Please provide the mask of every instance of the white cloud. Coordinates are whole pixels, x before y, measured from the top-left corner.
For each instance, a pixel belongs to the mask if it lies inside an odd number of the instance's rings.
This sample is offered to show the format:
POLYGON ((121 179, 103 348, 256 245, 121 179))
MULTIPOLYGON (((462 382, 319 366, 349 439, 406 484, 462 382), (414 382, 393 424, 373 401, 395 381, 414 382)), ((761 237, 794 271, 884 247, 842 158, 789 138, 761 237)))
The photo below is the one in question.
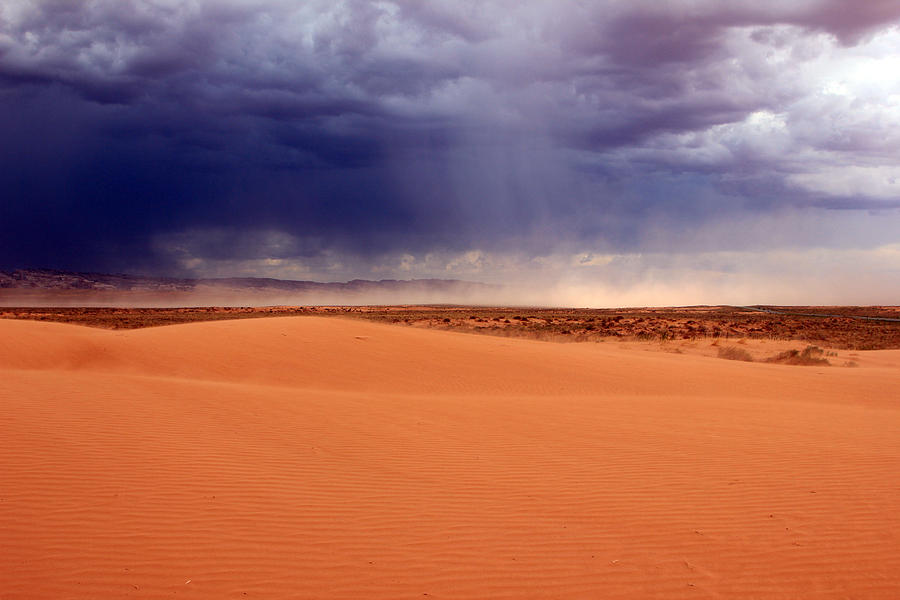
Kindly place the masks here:
POLYGON ((792 184, 814 192, 822 193, 830 196, 854 198, 859 197, 893 200, 895 204, 900 202, 900 166, 877 166, 873 167, 857 166, 833 166, 822 171, 790 175, 787 180, 792 184))

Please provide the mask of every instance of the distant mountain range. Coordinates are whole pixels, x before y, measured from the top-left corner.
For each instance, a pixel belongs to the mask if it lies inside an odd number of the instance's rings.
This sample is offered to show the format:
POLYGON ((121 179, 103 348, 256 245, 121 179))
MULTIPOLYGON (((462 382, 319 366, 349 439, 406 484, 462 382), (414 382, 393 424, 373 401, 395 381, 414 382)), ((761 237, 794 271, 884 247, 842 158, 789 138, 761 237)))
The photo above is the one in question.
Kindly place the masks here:
POLYGON ((408 304, 441 303, 475 304, 489 302, 501 292, 501 286, 457 280, 429 279, 333 282, 329 283, 261 278, 205 278, 195 279, 140 276, 121 274, 85 273, 42 269, 0 271, 0 306, 53 306, 74 305, 95 306, 144 305, 148 306, 314 304, 408 304))

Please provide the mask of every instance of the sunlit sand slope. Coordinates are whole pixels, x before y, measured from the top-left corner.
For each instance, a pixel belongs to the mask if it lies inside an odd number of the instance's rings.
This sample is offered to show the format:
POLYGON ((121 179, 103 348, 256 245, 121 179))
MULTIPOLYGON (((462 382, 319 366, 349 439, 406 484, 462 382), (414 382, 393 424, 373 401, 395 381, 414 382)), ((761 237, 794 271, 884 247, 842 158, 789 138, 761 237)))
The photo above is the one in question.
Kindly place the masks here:
POLYGON ((630 350, 611 343, 566 345, 465 335, 331 319, 287 318, 204 323, 122 332, 22 321, 0 321, 0 598, 194 597, 199 598, 896 598, 900 591, 900 373, 897 352, 879 352, 866 368, 790 367, 630 350))

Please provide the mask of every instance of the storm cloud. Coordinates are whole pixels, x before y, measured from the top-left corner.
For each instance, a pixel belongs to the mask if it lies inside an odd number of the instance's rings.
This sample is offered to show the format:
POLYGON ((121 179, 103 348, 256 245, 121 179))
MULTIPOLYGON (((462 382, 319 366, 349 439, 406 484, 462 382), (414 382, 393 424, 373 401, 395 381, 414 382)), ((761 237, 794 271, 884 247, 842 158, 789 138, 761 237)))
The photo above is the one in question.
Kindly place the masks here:
POLYGON ((699 284, 695 301, 706 301, 716 285, 783 294, 799 272, 828 274, 836 300, 843 285, 867 286, 857 301, 887 302, 900 288, 896 249, 900 236, 900 4, 888 0, 725 3, 714 0, 644 1, 527 0, 243 1, 6 1, 0 7, 0 268, 37 267, 175 275, 253 275, 330 280, 391 277, 457 277, 494 282, 541 279, 571 289, 642 289, 678 289, 686 278, 699 284))

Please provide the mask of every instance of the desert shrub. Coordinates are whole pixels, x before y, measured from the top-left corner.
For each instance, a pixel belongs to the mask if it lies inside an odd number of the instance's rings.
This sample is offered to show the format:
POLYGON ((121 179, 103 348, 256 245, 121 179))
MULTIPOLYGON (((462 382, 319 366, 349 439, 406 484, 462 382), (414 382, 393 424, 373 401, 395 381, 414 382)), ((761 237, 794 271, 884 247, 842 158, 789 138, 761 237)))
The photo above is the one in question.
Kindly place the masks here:
POLYGON ((767 359, 766 362, 801 366, 817 366, 830 365, 830 363, 824 356, 824 352, 821 348, 811 345, 801 351, 795 350, 786 351, 767 359))
POLYGON ((718 357, 724 359, 751 362, 753 361, 751 354, 745 349, 732 346, 727 346, 718 348, 718 357))

